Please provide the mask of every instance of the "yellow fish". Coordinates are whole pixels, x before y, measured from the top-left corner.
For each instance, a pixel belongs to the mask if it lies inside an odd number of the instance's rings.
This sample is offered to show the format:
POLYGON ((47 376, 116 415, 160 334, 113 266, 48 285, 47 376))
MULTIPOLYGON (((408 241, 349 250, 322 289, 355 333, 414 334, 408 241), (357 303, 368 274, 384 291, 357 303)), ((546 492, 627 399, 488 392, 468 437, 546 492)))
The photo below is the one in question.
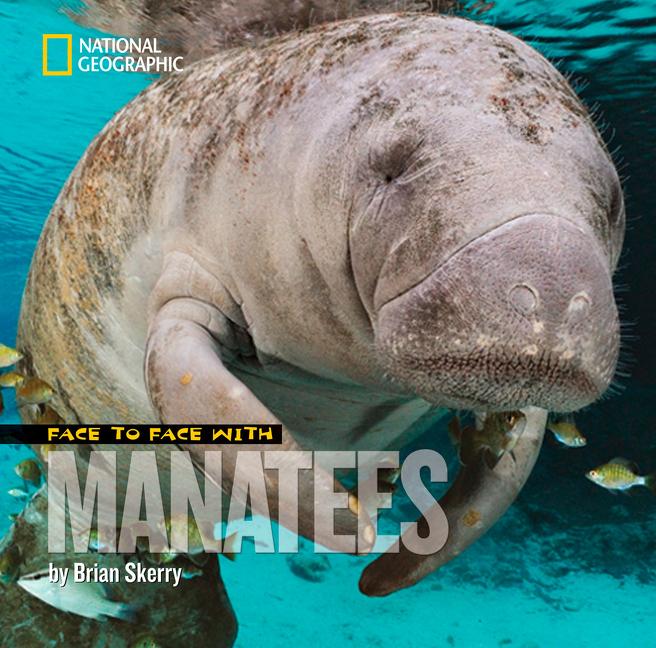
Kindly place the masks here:
POLYGON ((0 344, 0 368, 4 368, 9 367, 15 364, 23 358, 23 354, 13 348, 7 346, 3 344, 0 344))
POLYGON ((549 422, 546 427, 552 432, 554 436, 559 442, 568 447, 582 447, 587 444, 587 440, 572 421, 562 420, 564 421, 553 422, 549 422))
POLYGON ((49 406, 46 405, 43 409, 43 412, 38 415, 35 421, 36 424, 47 425, 51 425, 60 424, 64 422, 60 415, 53 409, 49 406))
POLYGON ((32 404, 44 404, 51 400, 54 394, 52 387, 42 380, 38 378, 27 378, 21 385, 17 387, 16 392, 17 399, 23 403, 32 404))
MULTIPOLYGON (((204 536, 199 528, 195 519, 193 516, 187 516, 187 529, 188 537, 186 554, 191 555, 205 552, 203 541, 204 536)), ((174 517, 173 519, 167 517, 165 521, 165 526, 166 536, 172 541, 172 527, 174 523, 183 524, 184 518, 178 519, 174 517)), ((170 551, 176 555, 180 553, 173 546, 170 551)), ((207 538, 209 544, 213 539, 207 538)))
POLYGON ((586 477, 598 485, 606 489, 624 491, 636 486, 644 486, 648 488, 656 495, 656 474, 644 476, 639 475, 637 467, 633 462, 623 458, 615 458, 607 463, 592 470, 586 473, 586 477))
POLYGON ((36 486, 40 483, 42 474, 39 466, 35 460, 27 459, 18 463, 14 469, 17 475, 24 480, 36 486))
POLYGON ((19 373, 14 371, 10 371, 2 374, 0 374, 0 388, 14 388, 20 385, 25 379, 23 375, 19 373))
POLYGON ((39 448, 39 452, 44 462, 47 462, 49 453, 57 449, 57 444, 41 444, 39 448))
POLYGON ((161 644, 151 635, 145 635, 136 639, 134 643, 131 644, 130 648, 160 648, 161 644))
POLYGON ((145 559, 150 563, 157 566, 170 564, 177 559, 179 555, 176 553, 171 551, 159 553, 150 553, 146 551, 141 543, 138 543, 138 548, 145 559))
MULTIPOLYGON (((193 517, 188 517, 187 521, 188 539, 187 551, 183 553, 171 545, 168 551, 160 553, 153 553, 146 551, 142 536, 141 543, 140 550, 144 552, 147 560, 152 563, 158 565, 164 565, 172 562, 184 555, 197 565, 201 564, 205 550, 203 542, 204 536, 210 547, 217 542, 212 538, 208 538, 202 533, 193 517)), ((238 554, 235 552, 238 536, 238 532, 234 532, 223 540, 222 553, 224 557, 232 561, 236 560, 238 554)), ((172 524, 171 519, 167 517, 165 521, 166 535, 171 540, 172 538, 171 534, 172 524)))
POLYGON ((448 428, 451 439, 459 449, 459 456, 462 464, 468 464, 478 456, 481 452, 485 453, 488 466, 492 469, 505 453, 511 453, 524 430, 526 423, 526 416, 521 411, 510 411, 512 412, 490 413, 485 418, 482 429, 468 426, 463 429, 457 416, 449 422, 448 428))
MULTIPOLYGON (((370 518, 374 516, 380 508, 382 508, 387 495, 393 495, 397 489, 397 482, 400 475, 400 468, 382 468, 378 469, 376 495, 373 500, 364 504, 364 509, 370 518)), ((358 495, 358 490, 357 486, 349 490, 348 503, 349 508, 354 515, 360 515, 361 508, 363 504, 358 495)), ((364 538, 370 540, 371 536, 364 538)))

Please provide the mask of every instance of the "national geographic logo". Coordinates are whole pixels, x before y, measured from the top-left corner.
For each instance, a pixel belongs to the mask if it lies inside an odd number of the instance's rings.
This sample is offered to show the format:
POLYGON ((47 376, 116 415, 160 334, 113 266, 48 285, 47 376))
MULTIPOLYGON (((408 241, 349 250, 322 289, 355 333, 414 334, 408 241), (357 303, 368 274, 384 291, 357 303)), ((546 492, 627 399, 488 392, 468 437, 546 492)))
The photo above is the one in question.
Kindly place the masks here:
POLYGON ((140 72, 154 74, 182 72, 183 58, 164 55, 158 45, 157 38, 127 38, 123 37, 83 38, 73 39, 72 34, 43 34, 42 49, 42 76, 72 76, 74 67, 81 73, 140 72), (73 60, 73 52, 74 46, 77 52, 75 66, 73 60))
POLYGON ((42 72, 43 76, 68 76, 72 75, 72 53, 73 47, 71 34, 43 34, 42 47, 42 72), (53 63, 54 69, 50 67, 49 44, 53 45, 52 49, 57 51, 52 53, 52 58, 58 61, 53 63), (65 68, 57 67, 62 65, 62 61, 65 62, 65 68))

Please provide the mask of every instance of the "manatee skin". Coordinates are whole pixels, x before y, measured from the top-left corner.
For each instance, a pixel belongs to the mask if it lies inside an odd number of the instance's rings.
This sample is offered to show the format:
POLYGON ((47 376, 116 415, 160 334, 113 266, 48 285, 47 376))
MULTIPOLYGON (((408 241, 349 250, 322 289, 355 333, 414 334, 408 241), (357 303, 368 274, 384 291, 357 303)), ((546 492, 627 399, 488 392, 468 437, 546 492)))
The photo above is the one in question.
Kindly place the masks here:
POLYGON ((430 407, 415 397, 419 393, 433 405, 539 406, 567 410, 594 401, 611 379, 617 352, 617 320, 609 279, 621 249, 624 213, 618 176, 590 119, 565 81, 545 59, 519 40, 493 28, 450 17, 380 16, 335 24, 278 39, 262 48, 232 51, 205 60, 148 88, 107 125, 84 154, 53 208, 35 254, 22 305, 18 343, 29 355, 30 369, 57 388, 56 408, 67 421, 101 422, 158 420, 144 385, 143 366, 148 329, 160 308, 175 299, 211 305, 201 316, 231 371, 312 447, 336 445, 353 449, 372 440, 386 448, 430 407), (490 287, 509 274, 521 277, 516 309, 490 287), (580 291, 582 318, 569 323, 569 299, 580 291), (456 253, 464 248, 471 254, 464 269, 456 253), (510 242, 498 233, 516 221, 510 242), (506 383, 515 375, 517 388, 510 394, 506 383))
MULTIPOLYGON (((422 15, 383 15, 322 26, 248 49, 231 50, 193 64, 184 73, 159 80, 116 115, 88 148, 53 207, 35 254, 22 305, 18 345, 26 354, 23 370, 37 375, 57 388, 53 406, 67 422, 283 422, 283 449, 396 449, 432 425, 450 407, 481 411, 535 408, 532 437, 522 440, 520 463, 505 462, 501 475, 486 471, 483 463, 459 478, 445 517, 473 503, 486 515, 475 534, 454 521, 445 553, 424 561, 402 555, 392 572, 383 561, 361 584, 366 593, 385 594, 412 583, 461 552, 499 518, 527 479, 541 445, 545 410, 573 411, 596 400, 611 382, 617 359, 620 328, 610 280, 621 250, 625 207, 617 173, 593 122, 562 76, 539 54, 519 40, 494 28, 454 18, 422 15)), ((300 534, 311 537, 313 484, 300 484, 300 534)), ((224 452, 223 486, 229 487, 235 460, 235 451, 224 452)), ((333 477, 316 466, 317 492, 332 490, 333 477)), ((358 520, 343 510, 335 532, 345 534, 358 520)), ((278 518, 291 502, 269 500, 271 517, 278 518)), ((119 460, 119 470, 127 470, 130 449, 119 460)), ((187 446, 196 461, 205 448, 187 446)))
POLYGON ((467 7, 457 0, 433 0, 429 2, 410 0, 223 0, 216 2, 209 0, 84 0, 76 10, 67 10, 68 15, 80 24, 108 33, 137 38, 158 38, 158 46, 167 55, 183 56, 186 64, 231 47, 260 44, 266 39, 279 34, 355 17, 397 12, 430 13, 445 13, 457 10, 472 12, 481 15, 490 9, 491 5, 467 7))

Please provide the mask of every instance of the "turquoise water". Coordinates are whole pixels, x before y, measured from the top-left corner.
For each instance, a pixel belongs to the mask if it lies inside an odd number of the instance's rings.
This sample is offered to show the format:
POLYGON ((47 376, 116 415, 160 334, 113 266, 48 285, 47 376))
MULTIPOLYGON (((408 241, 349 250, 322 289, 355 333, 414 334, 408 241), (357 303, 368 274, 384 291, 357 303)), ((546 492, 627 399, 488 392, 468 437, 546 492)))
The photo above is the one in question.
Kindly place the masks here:
MULTIPOLYGON (((285 556, 242 555, 235 563, 221 563, 224 577, 240 623, 239 646, 289 646, 293 641, 302 645, 519 647, 653 645, 656 628, 656 500, 646 491, 616 498, 581 477, 586 470, 614 456, 630 456, 645 470, 656 470, 656 397, 656 347, 653 343, 656 316, 652 301, 656 236, 652 215, 655 200, 656 84, 656 2, 503 1, 476 18, 520 34, 568 71, 590 107, 597 106, 611 149, 618 147, 626 186, 629 223, 626 250, 618 282, 623 285, 624 319, 633 325, 634 338, 627 338, 625 355, 631 371, 622 393, 583 413, 578 422, 591 443, 586 449, 567 451, 547 442, 534 474, 513 509, 484 539, 444 570, 409 590, 382 600, 366 599, 356 589, 363 559, 335 556, 308 571, 317 582, 297 576, 285 556)), ((49 0, 0 1, 0 88, 0 240, 4 249, 0 266, 0 341, 14 340, 20 298, 31 255, 42 225, 61 186, 90 141, 113 114, 151 81, 143 75, 106 74, 41 77, 41 34, 50 33, 93 34, 74 25, 49 0)), ((10 488, 12 465, 26 450, 0 445, 0 466, 10 488)), ((17 501, 0 493, 0 532, 8 525, 6 513, 17 510, 17 501)), ((18 420, 12 402, 8 399, 4 423, 18 420)), ((438 448, 453 457, 445 443, 438 448)))

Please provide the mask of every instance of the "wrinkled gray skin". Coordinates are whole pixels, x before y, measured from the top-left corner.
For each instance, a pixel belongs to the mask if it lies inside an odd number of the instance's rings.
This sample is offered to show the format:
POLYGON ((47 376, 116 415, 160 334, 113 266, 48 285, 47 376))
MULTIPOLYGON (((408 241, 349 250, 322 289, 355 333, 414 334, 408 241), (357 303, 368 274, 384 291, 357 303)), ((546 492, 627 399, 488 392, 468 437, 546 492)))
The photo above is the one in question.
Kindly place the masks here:
MULTIPOLYGON (((445 13, 466 4, 453 0, 81 0, 69 14, 77 22, 109 33, 135 37, 158 37, 158 43, 169 55, 183 55, 186 63, 206 57, 223 49, 248 44, 258 44, 273 36, 319 24, 368 15, 406 11, 429 13, 445 13)), ((479 15, 488 9, 480 5, 471 8, 479 15)))
MULTIPOLYGON (((368 594, 385 594, 408 585, 456 555, 490 527, 509 506, 529 474, 539 450, 546 410, 571 411, 595 401, 611 382, 618 354, 618 319, 610 282, 622 245, 625 211, 617 172, 592 122, 564 79, 545 59, 519 40, 493 28, 453 18, 418 16, 380 16, 324 26, 253 49, 231 51, 195 64, 184 73, 156 82, 116 116, 88 149, 53 208, 34 259, 22 306, 19 345, 29 355, 25 367, 56 387, 55 409, 68 421, 283 422, 286 449, 396 449, 428 427, 450 407, 485 411, 523 408, 530 419, 512 460, 508 455, 493 472, 482 462, 464 470, 443 502, 451 527, 448 544, 435 556, 387 555, 368 567, 360 587, 368 594), (473 508, 482 519, 473 531, 461 519, 473 508)), ((311 483, 302 481, 300 533, 312 536, 311 483)), ((354 517, 347 509, 337 516, 337 532, 353 528, 354 517)), ((318 470, 320 489, 332 489, 332 477, 318 470)), ((230 480, 234 458, 228 458, 225 480, 230 480)), ((279 514, 273 490, 271 516, 279 514)))

